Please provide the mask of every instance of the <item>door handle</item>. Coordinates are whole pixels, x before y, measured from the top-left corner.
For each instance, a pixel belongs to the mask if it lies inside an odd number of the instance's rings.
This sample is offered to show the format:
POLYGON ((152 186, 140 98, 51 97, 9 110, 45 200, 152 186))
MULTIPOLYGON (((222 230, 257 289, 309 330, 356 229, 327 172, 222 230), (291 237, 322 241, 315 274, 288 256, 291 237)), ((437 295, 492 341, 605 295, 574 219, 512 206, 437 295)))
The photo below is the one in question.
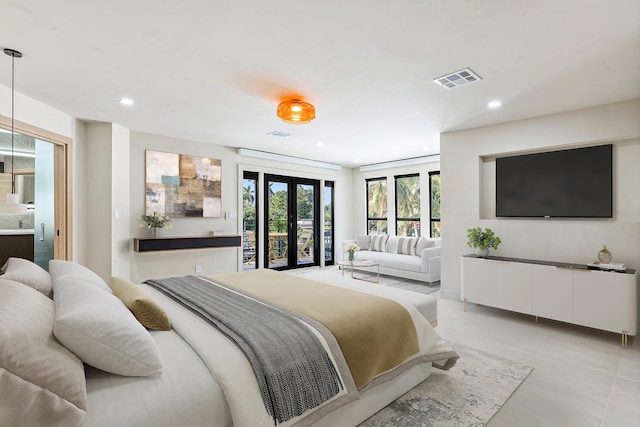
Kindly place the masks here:
POLYGON ((41 223, 41 234, 40 241, 43 242, 45 241, 45 224, 43 223, 41 223))

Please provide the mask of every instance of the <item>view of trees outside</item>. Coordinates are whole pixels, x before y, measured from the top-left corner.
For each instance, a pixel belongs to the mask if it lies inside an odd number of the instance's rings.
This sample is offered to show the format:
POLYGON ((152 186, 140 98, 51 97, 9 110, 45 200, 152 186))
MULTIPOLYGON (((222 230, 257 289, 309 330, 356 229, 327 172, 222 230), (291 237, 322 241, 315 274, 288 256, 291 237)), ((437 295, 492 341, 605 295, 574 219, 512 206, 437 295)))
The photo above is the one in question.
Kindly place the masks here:
POLYGON ((441 180, 440 173, 435 173, 430 175, 430 186, 431 192, 430 199, 431 213, 430 211, 431 223, 431 237, 441 237, 440 220, 440 207, 441 201, 440 197, 441 191, 441 180))
POLYGON ((257 255, 256 250, 256 240, 257 206, 256 190, 257 180, 250 178, 245 178, 243 181, 243 231, 243 268, 248 269, 257 268, 256 259, 257 255))
POLYGON ((252 179, 244 179, 243 184, 243 210, 244 230, 256 230, 256 190, 255 192, 256 181, 252 179))
POLYGON ((323 208, 324 212, 324 240, 325 262, 327 263, 333 260, 333 214, 332 210, 333 202, 333 185, 325 185, 324 190, 324 204, 323 208))
POLYGON ((382 234, 387 233, 387 180, 383 178, 381 179, 367 180, 367 221, 368 233, 377 233, 382 234))
POLYGON ((268 232, 270 233, 279 232, 277 233, 287 232, 288 204, 288 192, 286 183, 277 182, 269 182, 267 198, 268 196, 268 232))
MULTIPOLYGON (((297 212, 299 224, 299 229, 301 225, 311 226, 313 222, 314 190, 312 185, 298 184, 297 187, 297 212)), ((298 230, 298 235, 300 234, 300 230, 298 230)))
POLYGON ((420 236, 420 188, 419 175, 412 175, 414 176, 396 177, 396 201, 397 223, 396 227, 398 236, 420 236))

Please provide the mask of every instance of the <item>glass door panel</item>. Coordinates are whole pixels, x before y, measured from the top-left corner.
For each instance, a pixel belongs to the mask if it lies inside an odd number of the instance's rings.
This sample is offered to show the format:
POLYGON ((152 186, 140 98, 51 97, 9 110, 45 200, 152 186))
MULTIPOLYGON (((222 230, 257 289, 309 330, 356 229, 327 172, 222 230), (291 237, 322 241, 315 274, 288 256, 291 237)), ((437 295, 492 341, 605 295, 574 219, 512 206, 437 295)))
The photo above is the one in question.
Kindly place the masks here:
POLYGON ((333 212, 333 197, 334 189, 333 182, 329 181, 325 182, 324 193, 324 247, 325 265, 334 265, 334 246, 333 225, 334 221, 333 212))
POLYGON ((316 229, 314 220, 315 204, 315 187, 318 185, 297 183, 296 202, 297 223, 296 236, 297 241, 296 264, 299 266, 316 264, 315 258, 317 253, 314 250, 314 230, 316 229))
POLYGON ((257 201, 258 197, 257 190, 258 173, 245 171, 243 182, 243 270, 257 269, 258 265, 258 256, 259 252, 258 248, 257 229, 257 201))
POLYGON ((315 236, 321 235, 319 225, 316 219, 320 216, 319 205, 319 181, 294 177, 269 175, 265 175, 265 184, 266 206, 265 222, 267 230, 263 231, 263 238, 267 246, 264 250, 267 268, 288 269, 309 266, 318 265, 320 245, 315 236))
POLYGON ((55 195, 54 188, 54 144, 36 139, 35 143, 35 174, 34 221, 34 262, 46 270, 48 270, 48 266, 49 260, 54 258, 54 231, 55 227, 54 204, 55 195))
POLYGON ((267 244, 265 250, 265 258, 268 268, 276 268, 283 269, 289 267, 289 236, 290 225, 289 216, 290 211, 289 192, 290 186, 288 182, 271 178, 266 178, 266 227, 264 240, 267 244))

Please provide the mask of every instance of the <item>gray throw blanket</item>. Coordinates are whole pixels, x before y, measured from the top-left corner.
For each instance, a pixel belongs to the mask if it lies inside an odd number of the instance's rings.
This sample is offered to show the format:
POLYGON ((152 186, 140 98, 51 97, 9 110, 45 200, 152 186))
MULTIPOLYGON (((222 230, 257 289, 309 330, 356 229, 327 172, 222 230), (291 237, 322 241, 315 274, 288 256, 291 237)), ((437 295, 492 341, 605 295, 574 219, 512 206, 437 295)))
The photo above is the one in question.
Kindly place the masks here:
POLYGON ((239 294, 205 279, 193 276, 149 280, 145 282, 181 303, 210 322, 229 338, 234 341, 245 354, 253 369, 267 411, 273 417, 276 424, 290 419, 325 402, 338 393, 343 386, 330 358, 318 338, 298 319, 280 310, 239 294))

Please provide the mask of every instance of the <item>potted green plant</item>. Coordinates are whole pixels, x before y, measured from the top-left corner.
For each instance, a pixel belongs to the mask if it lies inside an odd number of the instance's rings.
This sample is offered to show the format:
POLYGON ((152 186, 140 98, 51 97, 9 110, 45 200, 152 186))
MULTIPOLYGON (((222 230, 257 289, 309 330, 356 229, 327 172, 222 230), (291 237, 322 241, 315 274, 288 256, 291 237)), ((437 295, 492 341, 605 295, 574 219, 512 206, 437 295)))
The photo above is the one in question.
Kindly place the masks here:
POLYGON ((485 228, 483 231, 480 227, 468 229, 467 238, 468 236, 468 246, 476 249, 476 254, 483 257, 487 256, 490 248, 497 249, 501 241, 491 229, 485 228))

